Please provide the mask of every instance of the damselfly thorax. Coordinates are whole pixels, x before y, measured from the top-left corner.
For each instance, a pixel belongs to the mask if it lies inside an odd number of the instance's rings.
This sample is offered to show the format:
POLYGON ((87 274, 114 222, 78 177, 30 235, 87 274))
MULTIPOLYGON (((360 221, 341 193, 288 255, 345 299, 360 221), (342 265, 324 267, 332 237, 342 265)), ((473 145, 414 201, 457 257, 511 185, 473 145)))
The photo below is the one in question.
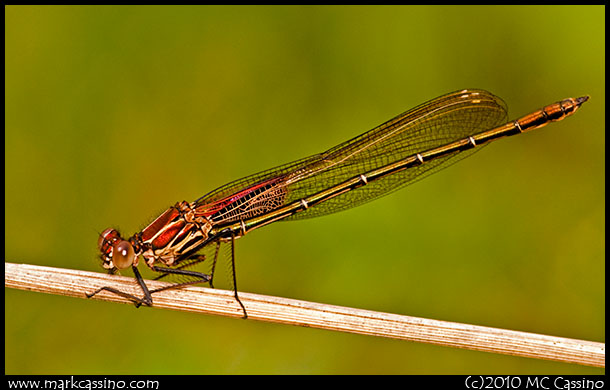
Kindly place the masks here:
POLYGON ((231 182, 190 203, 183 201, 171 207, 140 232, 125 241, 116 229, 107 229, 101 234, 98 242, 103 266, 111 272, 131 267, 144 293, 144 297, 140 298, 106 286, 89 295, 105 290, 127 297, 137 304, 152 304, 151 294, 159 290, 197 283, 212 283, 220 246, 230 242, 233 285, 236 300, 246 317, 246 311, 237 294, 235 271, 234 243, 236 239, 255 229, 276 221, 310 218, 345 210, 380 197, 438 171, 469 155, 491 141, 542 127, 551 122, 561 120, 575 113, 588 97, 570 98, 554 103, 516 120, 507 121, 507 110, 503 101, 489 92, 481 90, 461 90, 434 99, 403 113, 372 130, 321 153, 231 182), (139 256, 143 258, 149 268, 160 273, 159 279, 169 275, 179 275, 188 281, 149 291, 137 269, 139 256), (205 262, 213 264, 210 274, 194 271, 193 267, 205 262), (198 252, 211 246, 215 249, 208 258, 198 252))

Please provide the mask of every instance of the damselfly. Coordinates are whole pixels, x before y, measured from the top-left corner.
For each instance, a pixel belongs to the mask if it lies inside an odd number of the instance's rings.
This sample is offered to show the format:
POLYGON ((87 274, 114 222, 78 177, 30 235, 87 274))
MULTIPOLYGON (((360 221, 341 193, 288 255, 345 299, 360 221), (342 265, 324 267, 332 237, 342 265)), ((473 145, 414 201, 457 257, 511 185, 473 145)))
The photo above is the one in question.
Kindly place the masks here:
POLYGON ((484 90, 462 90, 438 97, 401 114, 373 129, 324 152, 240 179, 219 188, 190 203, 185 201, 176 203, 140 232, 125 241, 117 230, 110 228, 101 233, 98 242, 103 267, 112 273, 131 267, 145 295, 141 298, 110 287, 103 287, 88 295, 92 297, 103 289, 128 298, 138 305, 152 305, 152 294, 161 290, 199 283, 209 283, 213 288, 213 277, 221 246, 229 245, 234 296, 246 319, 247 313, 237 293, 235 270, 234 243, 236 239, 255 229, 276 221, 310 218, 341 211, 375 199, 432 174, 471 154, 490 141, 538 128, 572 115, 589 96, 565 99, 507 123, 507 108, 501 99, 484 90), (180 276, 183 281, 150 291, 137 268, 140 255, 151 270, 159 273, 159 279, 169 276, 180 276), (211 264, 211 271, 207 273, 187 269, 205 263, 211 264), (206 248, 210 255, 201 254, 206 248))

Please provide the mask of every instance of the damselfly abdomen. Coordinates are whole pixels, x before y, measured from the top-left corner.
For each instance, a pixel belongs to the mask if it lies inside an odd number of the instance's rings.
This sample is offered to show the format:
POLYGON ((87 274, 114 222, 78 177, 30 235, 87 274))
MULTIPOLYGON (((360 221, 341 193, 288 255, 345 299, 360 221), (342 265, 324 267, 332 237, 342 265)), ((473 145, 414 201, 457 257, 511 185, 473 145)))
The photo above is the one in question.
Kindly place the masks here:
POLYGON ((541 127, 571 115, 587 100, 588 96, 564 99, 513 121, 507 121, 507 109, 501 99, 484 90, 461 90, 434 99, 401 114, 374 129, 324 152, 234 181, 213 191, 191 203, 183 201, 171 207, 140 232, 125 241, 116 229, 107 229, 100 235, 98 243, 103 267, 112 272, 131 267, 144 293, 142 298, 108 287, 103 287, 88 295, 90 297, 104 290, 127 297, 139 305, 152 305, 152 293, 165 289, 198 283, 208 283, 212 286, 216 262, 222 245, 230 245, 232 278, 235 299, 246 317, 246 309, 239 299, 236 286, 234 248, 234 240, 255 229, 275 221, 315 217, 347 209, 375 199, 436 172, 469 155, 491 141, 541 127), (158 279, 168 276, 180 276, 183 281, 155 290, 149 290, 137 269, 140 256, 150 269, 159 273, 158 279), (207 273, 191 270, 201 263, 212 263, 211 272, 207 273), (204 248, 212 248, 210 259, 200 253, 204 248))

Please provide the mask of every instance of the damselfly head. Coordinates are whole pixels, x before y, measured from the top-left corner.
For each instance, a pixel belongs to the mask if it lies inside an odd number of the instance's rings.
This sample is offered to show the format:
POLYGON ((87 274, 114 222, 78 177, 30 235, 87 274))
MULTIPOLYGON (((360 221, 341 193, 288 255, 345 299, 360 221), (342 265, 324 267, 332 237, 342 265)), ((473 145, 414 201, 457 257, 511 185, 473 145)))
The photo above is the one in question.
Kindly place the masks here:
POLYGON ((100 234, 98 241, 98 247, 103 268, 111 270, 114 269, 124 269, 130 267, 133 263, 135 259, 135 252, 133 246, 129 241, 123 240, 118 231, 111 228, 109 228, 100 234))

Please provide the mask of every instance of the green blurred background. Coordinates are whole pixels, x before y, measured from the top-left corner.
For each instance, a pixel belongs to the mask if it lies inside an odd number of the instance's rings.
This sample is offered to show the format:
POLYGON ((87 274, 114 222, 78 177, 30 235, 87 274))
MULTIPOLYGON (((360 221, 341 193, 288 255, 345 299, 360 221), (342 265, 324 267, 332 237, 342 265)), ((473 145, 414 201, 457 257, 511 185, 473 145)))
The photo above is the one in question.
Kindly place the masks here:
MULTIPOLYGON (((367 205, 322 218, 273 224, 237 241, 239 290, 380 311, 603 342, 605 338, 605 188, 605 19, 603 6, 255 6, 82 6, 6 6, 5 113, 5 261, 102 272, 96 258, 97 233, 111 225, 130 235, 175 202, 194 199, 234 179, 325 150, 433 97, 462 88, 484 88, 505 99, 512 119, 564 98, 590 94, 592 99, 574 116, 544 129, 494 143, 472 157, 417 184, 367 205)), ((600 369, 335 332, 129 306, 5 289, 5 370, 7 374, 226 373, 308 374, 437 373, 603 373, 600 369)))

